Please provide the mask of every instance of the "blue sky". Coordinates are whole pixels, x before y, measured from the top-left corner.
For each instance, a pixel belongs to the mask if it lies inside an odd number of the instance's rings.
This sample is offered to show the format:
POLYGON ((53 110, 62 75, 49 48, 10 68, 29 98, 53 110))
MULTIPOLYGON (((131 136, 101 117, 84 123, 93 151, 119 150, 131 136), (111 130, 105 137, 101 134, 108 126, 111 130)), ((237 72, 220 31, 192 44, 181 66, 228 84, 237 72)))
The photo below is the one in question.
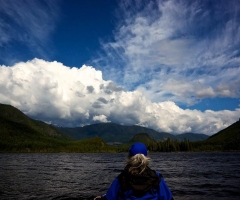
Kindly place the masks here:
POLYGON ((0 88, 0 102, 15 106, 31 117, 50 123, 66 126, 80 126, 100 122, 114 122, 122 124, 137 124, 155 129, 159 131, 166 131, 174 133, 189 132, 204 133, 210 135, 230 125, 240 118, 240 3, 236 0, 210 0, 202 1, 172 0, 146 1, 140 0, 132 1, 60 0, 56 1, 32 0, 0 0, 0 71, 1 75, 0 88))

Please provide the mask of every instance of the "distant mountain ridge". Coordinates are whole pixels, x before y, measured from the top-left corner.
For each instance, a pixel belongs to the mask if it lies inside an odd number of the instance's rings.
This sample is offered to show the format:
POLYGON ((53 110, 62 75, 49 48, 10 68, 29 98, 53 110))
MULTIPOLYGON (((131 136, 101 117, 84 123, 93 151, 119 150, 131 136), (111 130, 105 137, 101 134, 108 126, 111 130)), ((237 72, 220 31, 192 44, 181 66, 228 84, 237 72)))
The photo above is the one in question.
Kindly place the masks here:
POLYGON ((58 130, 64 133, 68 134, 73 138, 77 140, 87 139, 92 137, 96 137, 96 136, 100 137, 106 142, 117 142, 126 143, 135 135, 139 133, 146 133, 152 138, 157 141, 162 140, 167 140, 165 139, 169 138, 172 140, 180 140, 188 139, 191 141, 204 140, 208 138, 208 136, 203 134, 184 133, 184 134, 177 135, 173 135, 169 133, 163 132, 158 132, 152 129, 135 125, 129 126, 121 125, 114 123, 97 123, 99 124, 94 124, 81 127, 70 128, 62 127, 57 127, 58 130))
POLYGON ((118 152, 127 151, 131 142, 140 141, 148 144, 151 151, 223 151, 240 151, 240 120, 236 122, 205 140, 199 141, 202 136, 208 137, 207 135, 188 133, 177 135, 172 135, 168 133, 158 133, 158 132, 148 128, 134 125, 132 126, 127 126, 111 123, 96 124, 83 127, 73 128, 58 128, 40 121, 32 119, 13 106, 2 104, 0 102, 0 152, 118 152), (76 136, 87 137, 86 140, 76 141, 67 134, 68 131, 76 136), (117 147, 109 146, 106 143, 107 139, 114 141, 117 147), (126 143, 120 146, 117 141, 120 139, 125 139, 126 143), (188 139, 181 142, 175 141, 178 137, 188 139), (196 139, 196 135, 198 142, 189 142, 193 139, 196 139), (81 136, 81 130, 83 134, 81 136))
POLYGON ((192 142, 197 141, 202 141, 207 139, 208 138, 210 137, 204 134, 188 133, 181 133, 183 134, 176 135, 174 136, 178 139, 177 140, 181 141, 185 139, 187 139, 192 142))

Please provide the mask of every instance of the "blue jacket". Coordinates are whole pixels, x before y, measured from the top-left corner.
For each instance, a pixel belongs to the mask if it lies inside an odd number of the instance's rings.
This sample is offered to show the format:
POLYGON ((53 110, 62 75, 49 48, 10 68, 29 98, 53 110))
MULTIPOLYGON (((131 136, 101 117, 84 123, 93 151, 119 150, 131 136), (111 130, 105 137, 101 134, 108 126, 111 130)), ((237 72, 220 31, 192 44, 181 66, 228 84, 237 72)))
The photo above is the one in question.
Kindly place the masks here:
POLYGON ((112 183, 106 194, 102 197, 105 199, 110 200, 143 200, 147 199, 158 200, 172 200, 173 198, 172 194, 160 173, 149 169, 152 172, 150 173, 154 172, 155 179, 157 179, 157 184, 156 181, 151 181, 153 182, 148 185, 154 185, 155 183, 155 186, 149 186, 151 187, 146 186, 146 184, 142 182, 138 183, 141 185, 136 185, 132 186, 133 184, 130 186, 123 187, 123 178, 121 178, 121 175, 116 178, 112 183), (139 194, 141 195, 136 195, 136 187, 138 190, 137 194, 141 193, 139 194))

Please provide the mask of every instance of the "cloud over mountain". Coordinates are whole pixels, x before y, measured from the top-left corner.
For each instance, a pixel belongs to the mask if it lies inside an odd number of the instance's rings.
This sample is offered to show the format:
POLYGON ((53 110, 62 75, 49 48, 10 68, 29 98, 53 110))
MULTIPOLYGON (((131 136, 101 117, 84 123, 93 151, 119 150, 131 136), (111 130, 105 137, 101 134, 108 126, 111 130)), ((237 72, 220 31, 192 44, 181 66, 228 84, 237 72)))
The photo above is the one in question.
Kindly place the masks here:
POLYGON ((55 124, 66 126, 79 126, 89 124, 95 122, 114 122, 122 124, 136 124, 146 126, 161 131, 178 133, 185 132, 195 132, 208 134, 212 134, 226 127, 239 118, 240 114, 240 108, 233 111, 224 110, 216 112, 209 110, 202 112, 197 110, 181 109, 173 101, 152 102, 137 90, 127 91, 110 80, 103 80, 101 71, 94 69, 93 67, 84 65, 80 68, 70 68, 58 62, 49 62, 39 59, 34 59, 30 61, 17 63, 12 66, 1 66, 0 69, 1 78, 0 83, 0 102, 10 104, 18 108, 26 114, 34 118, 55 124))

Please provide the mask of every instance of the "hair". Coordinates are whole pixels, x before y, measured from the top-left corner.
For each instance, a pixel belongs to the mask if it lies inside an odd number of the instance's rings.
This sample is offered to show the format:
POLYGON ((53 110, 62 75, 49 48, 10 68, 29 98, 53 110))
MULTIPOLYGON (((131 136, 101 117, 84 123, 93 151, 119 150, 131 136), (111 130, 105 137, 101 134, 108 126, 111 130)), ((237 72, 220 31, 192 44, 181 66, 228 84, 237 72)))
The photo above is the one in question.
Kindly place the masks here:
POLYGON ((145 170, 148 165, 150 161, 150 158, 145 156, 142 154, 137 154, 133 156, 128 159, 126 167, 127 167, 129 173, 134 174, 140 174, 145 170))

